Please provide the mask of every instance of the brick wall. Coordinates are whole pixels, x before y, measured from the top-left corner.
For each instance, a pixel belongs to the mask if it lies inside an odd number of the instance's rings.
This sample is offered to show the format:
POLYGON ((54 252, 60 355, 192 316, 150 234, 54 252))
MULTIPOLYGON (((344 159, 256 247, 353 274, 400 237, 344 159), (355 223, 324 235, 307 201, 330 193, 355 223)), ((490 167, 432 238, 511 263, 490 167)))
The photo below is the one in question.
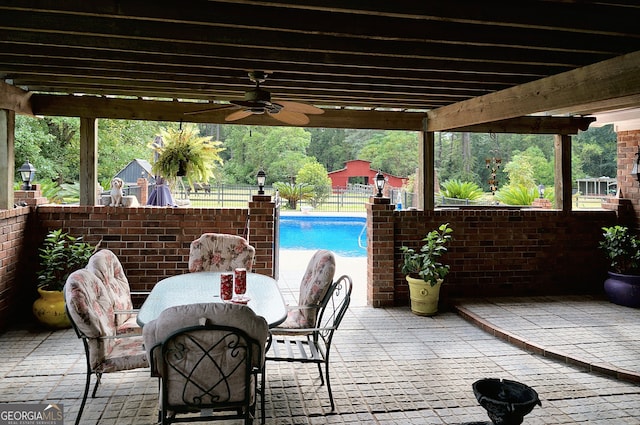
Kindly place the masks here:
POLYGON ((640 221, 640 184, 635 177, 631 175, 632 168, 637 158, 638 149, 640 145, 640 130, 633 130, 631 131, 621 131, 617 132, 617 151, 618 157, 617 168, 617 180, 619 192, 624 201, 618 202, 613 202, 614 206, 621 204, 626 208, 620 212, 627 213, 620 219, 630 226, 637 228, 640 221))
MULTIPOLYGON (((174 208, 156 207, 136 207, 132 208, 99 206, 57 206, 49 205, 38 207, 36 211, 37 224, 35 241, 41 241, 49 230, 61 228, 75 236, 82 235, 87 242, 96 243, 102 241, 100 246, 113 251, 122 262, 133 291, 148 291, 161 279, 188 271, 189 244, 205 232, 226 233, 245 236, 245 226, 249 225, 248 240, 256 249, 256 261, 253 271, 273 277, 273 224, 274 204, 269 197, 252 202, 249 209, 174 208)), ((32 247, 30 270, 35 270, 37 266, 37 242, 32 247)))
POLYGON ((611 211, 578 211, 569 213, 553 210, 482 209, 464 209, 425 211, 394 211, 371 204, 368 208, 368 235, 375 235, 379 227, 394 243, 390 245, 382 245, 374 239, 367 239, 373 245, 368 262, 368 283, 369 303, 374 306, 407 305, 409 301, 407 281, 401 271, 402 261, 400 245, 419 247, 426 233, 445 222, 451 223, 454 238, 444 260, 452 267, 440 292, 444 300, 451 297, 500 296, 591 293, 600 293, 608 265, 597 246, 602 234, 601 227, 615 224, 617 215, 611 211), (389 221, 393 221, 393 231, 389 229, 389 221), (384 271, 378 268, 384 264, 384 271))
POLYGON ((5 328, 10 321, 15 320, 15 314, 22 314, 20 306, 26 304, 21 299, 21 288, 28 286, 21 278, 20 258, 24 257, 24 251, 25 241, 24 234, 30 220, 30 207, 19 207, 9 210, 0 210, 0 241, 1 245, 0 256, 0 329, 5 328))

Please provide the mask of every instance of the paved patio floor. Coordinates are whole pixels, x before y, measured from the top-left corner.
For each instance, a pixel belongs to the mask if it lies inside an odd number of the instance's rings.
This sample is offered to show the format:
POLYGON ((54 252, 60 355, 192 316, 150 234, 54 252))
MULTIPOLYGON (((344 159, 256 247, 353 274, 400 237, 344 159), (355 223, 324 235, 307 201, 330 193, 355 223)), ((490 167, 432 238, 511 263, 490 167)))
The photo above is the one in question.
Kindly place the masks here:
MULTIPOLYGON (((640 373, 640 311, 613 305, 603 300, 587 297, 463 300, 458 303, 459 311, 446 311, 429 318, 413 315, 408 307, 375 309, 355 300, 334 339, 331 372, 337 411, 331 413, 326 388, 320 386, 315 366, 270 363, 267 367, 266 424, 457 424, 488 423, 486 412, 478 405, 471 388, 472 382, 485 377, 512 379, 534 387, 543 403, 525 418, 525 424, 640 424, 640 373), (585 362, 571 361, 575 357, 585 362)), ((64 404, 66 423, 73 424, 83 391, 85 368, 81 344, 72 330, 49 331, 33 327, 19 327, 0 334, 0 402, 59 403, 64 404)), ((145 369, 105 375, 96 398, 88 400, 83 417, 83 424, 153 424, 157 417, 157 383, 145 369)), ((285 295, 295 297, 296 272, 288 271, 281 274, 285 295)), ((350 271, 365 274, 361 264, 347 266, 338 258, 337 275, 350 271)))

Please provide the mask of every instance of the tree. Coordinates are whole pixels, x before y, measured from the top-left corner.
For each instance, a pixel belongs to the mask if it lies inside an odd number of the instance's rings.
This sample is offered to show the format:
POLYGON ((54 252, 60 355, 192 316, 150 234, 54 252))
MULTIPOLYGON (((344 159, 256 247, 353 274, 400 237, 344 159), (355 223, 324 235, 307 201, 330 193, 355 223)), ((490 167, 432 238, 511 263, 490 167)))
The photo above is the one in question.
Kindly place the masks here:
POLYGON ((31 117, 18 115, 16 118, 15 149, 16 162, 18 166, 28 159, 37 169, 36 180, 53 180, 60 183, 77 181, 79 177, 79 120, 74 118, 60 117, 48 117, 35 119, 31 117))
POLYGON ((313 197, 310 199, 314 208, 323 202, 332 193, 331 179, 327 176, 327 171, 324 166, 316 161, 309 161, 299 170, 297 177, 297 182, 311 186, 313 189, 313 197))
POLYGON ((345 162, 356 157, 357 153, 357 146, 345 142, 346 133, 344 129, 311 128, 307 130, 311 136, 311 141, 306 153, 309 157, 313 157, 329 171, 333 171, 342 168, 345 162))
POLYGON ((255 184, 255 175, 259 168, 263 168, 267 175, 267 184, 277 181, 288 181, 291 177, 296 175, 308 158, 306 152, 311 138, 309 133, 303 128, 281 127, 264 127, 226 126, 235 128, 225 129, 223 142, 228 154, 227 162, 224 168, 224 173, 228 181, 235 183, 255 184))
POLYGON ((148 160, 152 163, 150 150, 147 145, 159 131, 161 124, 157 122, 144 121, 140 120, 135 121, 123 120, 101 119, 98 122, 98 179, 104 186, 133 159, 143 159, 148 160))
POLYGON ((366 146, 359 152, 358 159, 371 161, 371 167, 375 169, 381 169, 388 173, 398 176, 408 176, 414 173, 419 164, 418 155, 418 135, 416 132, 400 131, 389 131, 376 136, 374 139, 369 140, 366 146))

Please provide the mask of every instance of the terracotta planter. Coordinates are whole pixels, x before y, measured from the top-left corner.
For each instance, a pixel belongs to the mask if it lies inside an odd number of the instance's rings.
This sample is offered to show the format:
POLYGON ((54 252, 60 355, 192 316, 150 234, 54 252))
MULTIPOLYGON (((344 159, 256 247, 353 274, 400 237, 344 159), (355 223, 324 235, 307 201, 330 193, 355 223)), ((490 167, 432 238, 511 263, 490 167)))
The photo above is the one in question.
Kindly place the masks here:
POLYGON ((41 296, 34 302, 32 310, 35 316, 41 323, 51 328, 60 329, 69 328, 71 324, 65 310, 65 303, 64 296, 62 291, 51 291, 38 288, 38 292, 41 296))
POLYGON ((406 279, 409 285, 411 306, 411 309, 414 314, 424 316, 432 316, 437 314, 440 288, 442 283, 442 278, 432 287, 429 281, 428 283, 421 279, 417 279, 406 275, 406 279))
POLYGON ((638 308, 640 307, 640 275, 627 275, 608 272, 609 278, 605 280, 604 285, 605 292, 610 301, 619 305, 638 308))

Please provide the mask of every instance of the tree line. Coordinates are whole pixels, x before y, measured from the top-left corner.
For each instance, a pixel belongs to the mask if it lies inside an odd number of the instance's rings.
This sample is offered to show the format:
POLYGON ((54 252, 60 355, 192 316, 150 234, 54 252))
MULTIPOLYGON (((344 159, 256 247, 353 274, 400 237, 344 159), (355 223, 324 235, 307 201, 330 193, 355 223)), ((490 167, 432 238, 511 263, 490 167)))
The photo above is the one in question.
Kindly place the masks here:
MULTIPOLYGON (((223 163, 217 169, 212 183, 255 184, 255 174, 261 167, 267 174, 267 184, 293 182, 301 173, 304 181, 317 179, 317 175, 343 168, 346 161, 357 159, 370 161, 372 169, 380 169, 387 173, 412 179, 419 165, 418 132, 394 131, 198 124, 201 134, 220 141, 225 149, 220 153, 223 163)), ((498 159, 501 165, 495 173, 499 188, 509 185, 543 185, 549 187, 554 185, 554 137, 547 135, 460 133, 436 133, 434 160, 438 181, 442 183, 452 180, 473 183, 484 192, 490 192, 491 166, 498 159)), ((79 181, 79 119, 63 117, 37 118, 17 115, 15 138, 16 167, 28 160, 37 168, 37 181, 58 186, 79 181)), ((153 151, 148 146, 163 129, 180 129, 180 123, 99 119, 98 124, 98 180, 107 189, 109 181, 133 159, 146 159, 153 163, 153 151)), ((572 138, 572 180, 588 177, 616 176, 616 135, 611 125, 583 131, 572 138)))

